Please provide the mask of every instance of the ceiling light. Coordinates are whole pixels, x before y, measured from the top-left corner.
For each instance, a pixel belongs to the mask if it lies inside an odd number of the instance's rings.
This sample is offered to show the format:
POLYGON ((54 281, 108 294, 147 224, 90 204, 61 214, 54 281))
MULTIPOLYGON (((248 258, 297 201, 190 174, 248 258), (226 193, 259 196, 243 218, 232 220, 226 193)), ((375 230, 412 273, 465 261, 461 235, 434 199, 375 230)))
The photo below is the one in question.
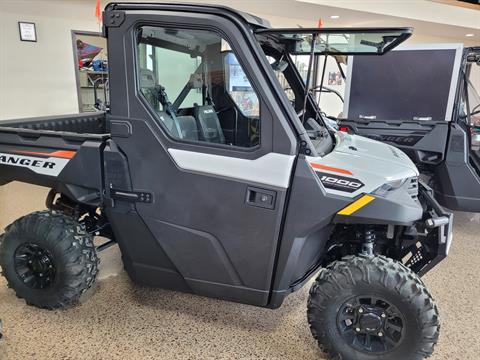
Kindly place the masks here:
POLYGON ((338 15, 331 15, 330 18, 333 19, 338 19, 341 17, 338 15))
POLYGON ((476 35, 472 33, 469 33, 464 36, 469 37, 473 37, 476 35))

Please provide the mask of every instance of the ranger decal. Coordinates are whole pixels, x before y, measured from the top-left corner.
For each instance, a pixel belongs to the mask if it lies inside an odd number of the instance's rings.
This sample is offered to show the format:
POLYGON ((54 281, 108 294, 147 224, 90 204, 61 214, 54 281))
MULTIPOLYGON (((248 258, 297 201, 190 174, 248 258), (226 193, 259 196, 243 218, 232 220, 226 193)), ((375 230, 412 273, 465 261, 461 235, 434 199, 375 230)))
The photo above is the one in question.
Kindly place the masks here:
POLYGON ((58 176, 70 159, 66 158, 52 157, 44 158, 21 155, 2 153, 0 153, 0 165, 7 165, 11 166, 24 167, 29 169, 39 174, 51 176, 58 176))

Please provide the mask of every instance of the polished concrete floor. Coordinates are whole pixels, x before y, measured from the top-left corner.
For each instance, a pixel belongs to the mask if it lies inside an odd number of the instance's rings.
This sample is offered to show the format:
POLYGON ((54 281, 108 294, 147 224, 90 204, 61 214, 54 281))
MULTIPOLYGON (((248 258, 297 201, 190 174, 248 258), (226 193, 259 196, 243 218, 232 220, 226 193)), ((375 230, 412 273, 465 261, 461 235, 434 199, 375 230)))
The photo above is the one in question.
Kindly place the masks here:
MULTIPOLYGON (((3 321, 5 338, 0 344, 0 360, 50 359, 275 359, 324 359, 311 336, 307 325, 305 312, 308 286, 290 296, 279 310, 271 310, 168 291, 143 288, 133 285, 122 270, 118 249, 112 248, 101 254, 102 266, 97 286, 78 307, 65 311, 46 311, 27 306, 7 288, 4 279, 0 279, 0 317, 3 321)), ((480 215, 457 213, 454 234, 454 243, 449 257, 424 278, 437 302, 441 313, 442 328, 440 340, 432 360, 478 360, 480 356, 480 215)), ((0 188, 0 228, 22 215, 44 207, 44 189, 14 183, 0 188)))

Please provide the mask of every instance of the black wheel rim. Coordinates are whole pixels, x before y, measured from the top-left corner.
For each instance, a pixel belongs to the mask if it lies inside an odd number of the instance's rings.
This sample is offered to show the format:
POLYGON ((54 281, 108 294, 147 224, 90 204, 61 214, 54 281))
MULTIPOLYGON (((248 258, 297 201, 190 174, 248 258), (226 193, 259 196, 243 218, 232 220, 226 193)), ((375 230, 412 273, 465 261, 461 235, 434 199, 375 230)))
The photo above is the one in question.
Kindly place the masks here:
POLYGON ((55 268, 52 256, 49 251, 36 244, 30 243, 26 243, 17 248, 14 255, 14 262, 15 270, 25 285, 33 289, 44 289, 49 287, 53 283, 55 276, 55 268))
POLYGON ((340 332, 345 341, 352 347, 357 350, 364 352, 377 354, 391 351, 402 342, 404 335, 405 319, 399 309, 382 298, 373 296, 357 296, 346 301, 341 307, 337 316, 337 325, 340 332))

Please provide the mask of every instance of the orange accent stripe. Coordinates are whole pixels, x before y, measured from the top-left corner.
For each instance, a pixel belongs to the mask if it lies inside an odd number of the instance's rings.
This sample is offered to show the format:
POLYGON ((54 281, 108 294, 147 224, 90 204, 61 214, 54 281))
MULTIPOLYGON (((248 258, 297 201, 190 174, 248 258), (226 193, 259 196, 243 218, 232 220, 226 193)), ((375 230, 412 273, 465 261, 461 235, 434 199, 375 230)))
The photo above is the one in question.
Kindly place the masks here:
POLYGON ((76 154, 76 152, 74 151, 60 150, 49 153, 37 152, 33 152, 25 151, 15 150, 16 153, 18 153, 30 155, 52 156, 53 157, 67 158, 69 159, 73 158, 76 154))
POLYGON ((315 169, 327 170, 330 171, 348 175, 353 175, 353 173, 351 171, 343 169, 332 167, 315 163, 310 163, 310 166, 315 169))

